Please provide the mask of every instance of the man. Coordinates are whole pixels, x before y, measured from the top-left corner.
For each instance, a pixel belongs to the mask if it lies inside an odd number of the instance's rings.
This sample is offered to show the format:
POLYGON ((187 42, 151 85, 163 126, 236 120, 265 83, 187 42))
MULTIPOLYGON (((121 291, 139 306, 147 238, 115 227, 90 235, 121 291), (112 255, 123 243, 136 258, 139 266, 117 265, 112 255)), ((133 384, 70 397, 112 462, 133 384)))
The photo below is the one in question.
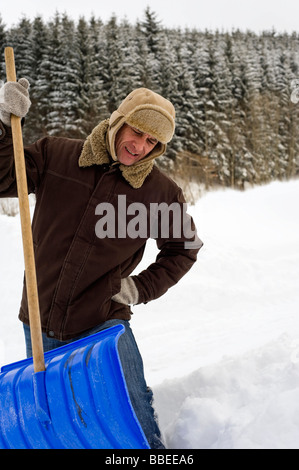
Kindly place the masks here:
MULTIPOLYGON (((175 129, 175 109, 168 100, 148 89, 140 88, 129 94, 110 118, 98 124, 85 141, 47 136, 24 148, 29 193, 36 193, 36 204, 32 225, 43 339, 45 352, 118 323, 124 324, 125 330, 118 343, 120 357, 133 407, 151 448, 164 448, 152 405, 152 391, 147 387, 144 377, 142 360, 129 324, 132 312, 130 306, 148 302, 161 296, 187 272, 196 260, 197 253, 202 244, 195 234, 193 221, 186 216, 185 202, 181 189, 154 165, 155 159, 164 153, 175 129), (150 237, 155 238, 159 251, 156 260, 139 275, 131 275, 143 256, 146 240, 150 237), (101 204, 113 210, 109 217, 103 213, 101 204), (132 217, 137 206, 141 217, 132 217)), ((10 113, 24 118, 30 107, 27 79, 20 79, 18 83, 7 82, 0 91, 0 197, 13 197, 17 195, 10 124, 10 113)), ((23 322, 28 356, 32 356, 26 292, 24 287, 19 316, 23 322)))

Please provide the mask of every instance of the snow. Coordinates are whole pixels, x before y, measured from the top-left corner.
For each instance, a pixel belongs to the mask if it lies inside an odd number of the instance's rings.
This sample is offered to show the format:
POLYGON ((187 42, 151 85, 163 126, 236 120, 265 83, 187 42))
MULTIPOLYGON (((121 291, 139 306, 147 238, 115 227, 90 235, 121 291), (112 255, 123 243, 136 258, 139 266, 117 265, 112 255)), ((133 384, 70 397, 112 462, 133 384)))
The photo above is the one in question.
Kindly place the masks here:
MULTIPOLYGON (((205 193, 189 211, 193 216, 204 245, 199 253, 197 262, 186 276, 163 297, 148 304, 135 307, 131 325, 144 360, 147 383, 153 388, 160 426, 168 448, 177 449, 246 449, 276 449, 299 448, 299 323, 298 315, 299 295, 299 221, 297 203, 299 199, 299 180, 276 182, 241 192, 232 190, 217 190, 205 193)), ((0 365, 25 358, 25 349, 22 327, 17 317, 22 289, 23 263, 19 217, 0 216, 0 257, 1 261, 0 306, 0 365)), ((156 249, 154 243, 150 242, 139 271, 155 259, 156 249)))

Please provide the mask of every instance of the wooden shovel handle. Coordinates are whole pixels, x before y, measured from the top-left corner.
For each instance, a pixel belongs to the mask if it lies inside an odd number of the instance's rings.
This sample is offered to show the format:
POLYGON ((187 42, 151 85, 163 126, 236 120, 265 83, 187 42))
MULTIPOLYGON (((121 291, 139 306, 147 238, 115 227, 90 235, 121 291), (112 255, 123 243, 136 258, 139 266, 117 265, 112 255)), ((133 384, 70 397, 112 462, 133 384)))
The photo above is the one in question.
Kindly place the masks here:
MULTIPOLYGON (((21 124, 21 119, 12 114, 11 119, 15 165, 20 214, 24 255, 25 273, 27 295, 33 357, 34 372, 45 371, 45 366, 42 337, 40 316, 38 295, 36 273, 32 235, 26 171, 23 143, 21 124)), ((16 81, 16 74, 13 48, 7 47, 5 50, 5 57, 7 81, 16 81)))

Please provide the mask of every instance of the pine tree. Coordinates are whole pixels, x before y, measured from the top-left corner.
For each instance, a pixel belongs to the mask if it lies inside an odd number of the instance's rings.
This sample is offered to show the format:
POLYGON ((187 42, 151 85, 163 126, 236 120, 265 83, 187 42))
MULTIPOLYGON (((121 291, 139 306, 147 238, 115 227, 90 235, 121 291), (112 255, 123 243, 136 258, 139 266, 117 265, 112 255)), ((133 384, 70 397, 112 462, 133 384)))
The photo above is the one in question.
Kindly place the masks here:
POLYGON ((31 54, 32 59, 31 66, 30 92, 31 106, 30 111, 26 119, 26 124, 24 127, 24 139, 28 141, 34 141, 45 133, 41 119, 42 113, 41 101, 43 96, 43 91, 39 86, 41 74, 41 67, 46 50, 47 40, 47 29, 41 17, 37 16, 33 21, 30 39, 32 53, 31 54))
POLYGON ((122 50, 122 70, 121 75, 119 78, 119 82, 122 98, 126 96, 134 89, 142 86, 142 70, 140 66, 138 51, 138 41, 136 29, 131 27, 127 21, 123 21, 120 25, 119 30, 119 43, 122 50))
POLYGON ((107 62, 105 57, 106 45, 106 40, 103 22, 101 20, 97 20, 93 17, 91 17, 89 27, 90 55, 90 67, 91 71, 90 74, 92 82, 91 84, 90 99, 90 111, 89 109, 90 122, 95 125, 102 120, 107 118, 108 114, 107 103, 108 99, 105 92, 104 83, 105 72, 104 67, 107 62))
POLYGON ((106 29, 106 48, 105 55, 106 61, 103 65, 105 72, 104 88, 107 95, 107 107, 110 115, 119 106, 120 102, 124 99, 122 83, 123 78, 123 66, 124 56, 119 33, 119 28, 117 24, 117 19, 115 15, 113 15, 107 24, 106 29))
POLYGON ((61 39, 61 20, 60 16, 57 12, 55 16, 49 24, 49 32, 46 50, 41 66, 41 75, 39 81, 39 86, 43 91, 43 95, 40 103, 43 119, 43 125, 47 134, 54 135, 64 135, 65 129, 65 121, 66 97, 63 92, 63 88, 65 83, 65 70, 66 60, 68 53, 72 54, 72 50, 71 44, 65 45, 61 39))
POLYGON ((143 36, 144 40, 143 46, 145 63, 144 62, 146 77, 146 81, 150 84, 150 88, 158 92, 159 88, 159 81, 157 77, 158 72, 160 67, 159 60, 157 55, 159 48, 159 43, 161 39, 161 30, 160 23, 157 19, 157 15, 153 12, 152 12, 148 6, 145 11, 145 17, 144 21, 139 24, 139 29, 143 36))
POLYGON ((220 88, 220 96, 219 102, 222 101, 223 115, 222 128, 225 134, 226 142, 227 142, 225 152, 228 167, 227 172, 228 179, 226 184, 232 187, 242 187, 244 182, 248 176, 248 163, 246 157, 246 147, 244 113, 244 106, 243 104, 245 91, 243 70, 244 66, 239 43, 239 31, 232 35, 224 34, 224 55, 223 53, 224 62, 222 66, 223 71, 218 73, 222 76, 222 82, 220 88))
POLYGON ((205 125, 206 115, 205 111, 206 105, 206 97, 211 83, 209 57, 209 41, 207 33, 201 33, 195 30, 190 31, 186 30, 185 36, 187 40, 186 45, 189 57, 189 67, 193 77, 193 83, 196 95, 193 112, 195 113, 196 117, 193 129, 194 138, 199 149, 199 154, 204 156, 206 148, 206 140, 205 125))
POLYGON ((152 63, 153 57, 149 50, 146 38, 139 23, 137 21, 136 30, 136 40, 137 42, 136 47, 136 51, 138 59, 137 65, 138 67, 141 85, 152 90, 155 86, 154 81, 154 77, 152 63))
POLYGON ((19 24, 11 29, 8 33, 8 41, 9 45, 13 47, 14 51, 16 70, 16 74, 18 78, 25 77, 31 82, 32 78, 33 71, 31 66, 32 60, 31 35, 32 26, 30 20, 25 17, 23 17, 19 24))
POLYGON ((154 55, 156 54, 159 46, 160 34, 160 23, 157 19, 156 13, 152 12, 148 6, 144 13, 145 18, 143 22, 142 21, 140 26, 143 33, 146 39, 148 48, 150 53, 154 55))
POLYGON ((223 185, 225 181, 224 175, 228 175, 227 164, 223 150, 225 136, 220 126, 220 122, 223 118, 223 114, 218 102, 220 93, 220 76, 217 69, 217 63, 221 58, 221 51, 219 45, 219 35, 213 35, 207 32, 207 49, 205 69, 205 74, 203 74, 199 83, 199 92, 202 98, 203 106, 202 112, 204 125, 203 130, 204 133, 203 138, 204 144, 203 155, 208 157, 216 168, 219 176, 220 181, 223 185))

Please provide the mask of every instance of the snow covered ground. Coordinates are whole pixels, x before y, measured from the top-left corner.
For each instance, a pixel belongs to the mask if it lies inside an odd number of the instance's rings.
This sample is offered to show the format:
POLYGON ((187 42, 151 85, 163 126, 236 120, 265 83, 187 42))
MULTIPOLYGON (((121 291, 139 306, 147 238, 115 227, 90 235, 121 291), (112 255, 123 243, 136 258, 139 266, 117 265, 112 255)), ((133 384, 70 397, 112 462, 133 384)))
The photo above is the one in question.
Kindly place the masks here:
MULTIPOLYGON (((153 388, 160 425, 168 447, 174 449, 267 448, 274 449, 299 448, 299 210, 299 181, 275 183, 241 192, 230 190, 206 192, 190 210, 198 228, 199 237, 205 242, 199 253, 198 261, 184 278, 162 298, 148 304, 135 307, 131 324, 144 359, 148 384, 153 388)), ((0 366, 26 357, 22 328, 17 318, 22 288, 23 264, 19 218, 0 215, 0 366)), ((155 245, 150 243, 140 270, 154 259, 156 251, 155 245)))

